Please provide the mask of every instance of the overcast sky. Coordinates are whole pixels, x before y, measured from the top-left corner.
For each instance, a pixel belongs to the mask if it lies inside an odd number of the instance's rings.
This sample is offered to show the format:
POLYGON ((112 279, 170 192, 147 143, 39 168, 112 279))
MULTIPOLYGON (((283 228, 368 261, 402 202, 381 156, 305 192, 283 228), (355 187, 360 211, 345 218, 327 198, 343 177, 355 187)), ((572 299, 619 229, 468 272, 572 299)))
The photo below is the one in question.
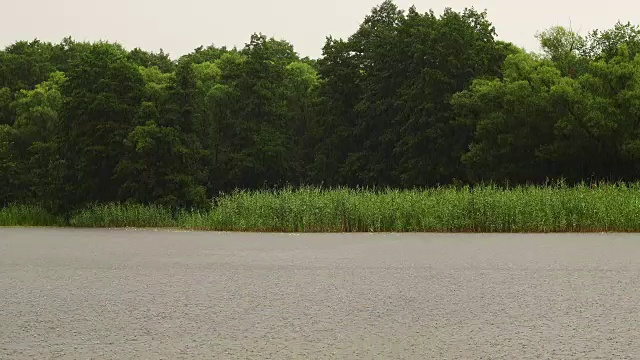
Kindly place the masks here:
MULTIPOLYGON (((106 40, 120 43, 130 49, 136 47, 157 52, 161 47, 175 59, 201 45, 234 46, 242 47, 255 31, 291 42, 301 56, 319 57, 327 35, 346 38, 356 30, 366 14, 384 0, 255 0, 233 1, 207 0, 100 0, 0 0, 2 15, 0 23, 0 46, 4 47, 18 40, 31 40, 35 38, 56 43, 66 36, 82 41, 106 40)), ((478 10, 487 10, 500 39, 510 41, 529 50, 538 50, 534 36, 537 31, 556 25, 573 26, 574 30, 584 33, 595 28, 603 29, 612 27, 617 21, 640 23, 640 2, 631 0, 588 1, 582 0, 485 0, 481 1, 461 0, 395 0, 399 7, 406 9, 414 4, 421 13, 432 9, 439 15, 446 6, 460 11, 466 7, 474 7, 478 10)))

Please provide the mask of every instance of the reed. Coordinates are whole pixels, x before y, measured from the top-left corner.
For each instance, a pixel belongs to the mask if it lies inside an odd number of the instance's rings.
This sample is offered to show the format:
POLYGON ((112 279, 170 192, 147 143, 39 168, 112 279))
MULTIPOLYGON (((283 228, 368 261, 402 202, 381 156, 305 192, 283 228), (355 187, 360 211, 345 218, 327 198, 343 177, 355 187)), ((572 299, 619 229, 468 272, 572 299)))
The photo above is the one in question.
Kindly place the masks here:
POLYGON ((168 209, 155 205, 127 204, 121 204, 112 203, 90 206, 73 214, 68 224, 74 227, 126 228, 131 227, 145 228, 174 227, 175 223, 172 212, 168 209))
POLYGON ((0 226, 41 226, 43 227, 62 226, 66 223, 62 217, 55 216, 48 212, 44 207, 37 205, 19 205, 15 204, 0 209, 0 226))
POLYGON ((418 190, 398 190, 388 189, 380 191, 345 189, 323 189, 314 188, 288 189, 276 191, 238 191, 220 198, 209 212, 185 212, 178 218, 178 226, 189 229, 225 231, 285 232, 613 232, 640 232, 640 185, 608 184, 589 186, 582 184, 572 187, 559 184, 552 186, 522 186, 507 188, 490 185, 457 188, 446 187, 418 190))

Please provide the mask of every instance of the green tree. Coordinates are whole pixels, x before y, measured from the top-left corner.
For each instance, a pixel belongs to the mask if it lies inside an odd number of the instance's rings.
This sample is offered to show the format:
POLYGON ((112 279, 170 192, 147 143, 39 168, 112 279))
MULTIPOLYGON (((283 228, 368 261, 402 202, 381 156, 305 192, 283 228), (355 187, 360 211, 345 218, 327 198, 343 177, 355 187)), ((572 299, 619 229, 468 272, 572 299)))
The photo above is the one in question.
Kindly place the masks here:
POLYGON ((196 178, 190 172, 193 162, 191 158, 194 150, 186 146, 182 136, 175 127, 159 126, 151 121, 144 125, 138 126, 128 135, 126 142, 127 150, 123 159, 118 165, 116 171, 117 177, 123 179, 123 184, 120 190, 120 198, 140 203, 154 203, 173 208, 201 208, 206 207, 206 189, 196 182, 196 178))
POLYGON ((462 162, 467 170, 469 178, 472 182, 489 181, 520 183, 545 181, 545 177, 554 175, 550 160, 540 154, 554 139, 554 127, 557 120, 553 98, 556 87, 565 85, 570 79, 563 78, 559 70, 549 61, 537 59, 530 54, 522 53, 508 56, 503 67, 504 79, 478 79, 473 82, 470 88, 453 96, 452 102, 459 121, 463 126, 475 129, 468 151, 461 156, 462 162))
POLYGON ((145 67, 154 67, 158 68, 161 72, 165 73, 169 73, 174 71, 175 67, 175 63, 170 59, 169 55, 165 53, 162 49, 157 53, 145 51, 139 48, 135 48, 129 52, 127 56, 128 60, 134 64, 145 67))
POLYGON ((80 205, 90 202, 105 202, 117 200, 121 181, 114 180, 114 169, 124 154, 124 140, 135 126, 135 119, 139 110, 144 88, 143 78, 138 68, 127 60, 127 53, 121 47, 106 43, 96 43, 72 63, 67 74, 67 80, 62 87, 62 93, 65 98, 62 113, 62 127, 67 133, 67 142, 64 148, 65 160, 69 166, 67 195, 71 206, 80 205))
POLYGON ((208 47, 201 46, 197 48, 192 52, 181 57, 179 62, 194 64, 199 64, 207 62, 213 63, 229 52, 233 53, 237 52, 237 49, 228 50, 226 47, 217 48, 217 47, 213 45, 206 46, 208 47))
POLYGON ((361 80, 364 75, 360 68, 356 54, 352 50, 349 42, 329 37, 323 49, 323 56, 318 62, 320 82, 319 95, 320 101, 318 114, 315 122, 319 132, 314 150, 315 154, 313 162, 309 168, 310 175, 316 183, 321 183, 328 186, 345 185, 356 185, 359 177, 344 165, 350 154, 358 151, 360 139, 355 139, 353 134, 357 119, 355 107, 360 97, 362 85, 361 80))
POLYGON ((10 125, 2 124, 0 127, 0 207, 17 200, 18 198, 16 194, 19 188, 19 164, 15 156, 15 152, 13 148, 15 136, 15 132, 10 125))
POLYGON ((14 126, 15 132, 15 155, 20 161, 20 191, 21 200, 25 202, 37 201, 53 210, 61 210, 63 203, 63 186, 65 167, 62 159, 61 148, 61 143, 65 141, 65 134, 60 131, 61 124, 60 113, 64 100, 60 90, 66 80, 64 74, 60 72, 53 72, 48 81, 37 85, 34 90, 21 90, 12 106, 15 110, 17 118, 14 126))
POLYGON ((460 13, 447 9, 435 23, 430 15, 426 15, 420 20, 415 12, 407 21, 405 31, 414 35, 406 38, 404 45, 410 55, 408 81, 404 83, 399 92, 402 111, 398 123, 401 128, 399 145, 394 150, 399 158, 398 174, 404 186, 421 186, 448 183, 455 179, 464 178, 463 166, 460 162, 460 156, 469 144, 471 136, 471 129, 457 124, 450 100, 453 95, 469 86, 472 80, 478 78, 492 78, 501 76, 501 67, 506 56, 514 50, 509 45, 495 41, 495 30, 484 12, 480 13, 472 9, 466 9, 460 13), (423 43, 422 47, 412 47, 410 43, 423 43), (430 26, 420 26, 420 21, 434 24, 430 26))
POLYGON ((222 84, 229 88, 218 88, 210 98, 215 103, 213 111, 223 116, 220 121, 225 122, 230 118, 234 123, 230 126, 220 126, 227 131, 232 132, 232 136, 220 136, 229 140, 222 145, 229 153, 225 155, 232 167, 228 169, 228 178, 223 183, 242 188, 255 188, 282 184, 291 178, 292 171, 291 152, 291 140, 288 136, 290 127, 287 110, 288 106, 286 86, 288 65, 299 60, 291 45, 286 42, 268 38, 264 35, 254 34, 241 53, 241 57, 227 57, 218 64, 222 72, 222 84), (222 98, 237 99, 236 104, 226 104, 234 110, 234 114, 225 114, 220 108, 222 98))
POLYGON ((625 45, 631 58, 633 58, 640 53, 640 27, 629 23, 625 23, 617 22, 613 28, 602 31, 595 30, 588 34, 586 38, 586 46, 584 55, 594 60, 610 60, 617 56, 620 46, 625 45))
POLYGON ((298 185, 312 182, 308 167, 313 163, 315 154, 315 147, 318 143, 319 129, 317 122, 319 107, 319 92, 320 83, 317 71, 307 62, 298 61, 287 64, 284 84, 286 92, 287 112, 287 136, 289 142, 291 171, 287 181, 298 185))
POLYGON ((555 63, 563 76, 577 77, 586 72, 588 64, 588 58, 584 56, 588 48, 588 40, 573 31, 560 26, 556 26, 536 34, 536 37, 539 41, 544 53, 545 57, 555 63))
POLYGON ((185 207, 206 207, 206 190, 203 184, 206 178, 203 159, 207 156, 200 145, 195 118, 197 82, 193 65, 187 62, 180 61, 175 74, 164 74, 156 67, 140 69, 146 82, 143 102, 137 117, 137 126, 127 135, 125 152, 116 170, 116 178, 122 182, 119 198, 147 203, 157 203, 174 208, 185 207))
POLYGON ((4 51, 0 51, 0 88, 5 87, 10 88, 13 92, 25 89, 31 89, 48 78, 49 74, 55 71, 56 69, 53 59, 55 52, 55 47, 50 43, 38 41, 37 39, 32 41, 19 41, 7 47, 4 51))
POLYGON ((452 95, 466 88, 475 77, 499 77, 501 64, 512 48, 494 40, 495 32, 485 15, 469 8, 461 13, 446 9, 442 16, 436 17, 433 12, 422 14, 411 8, 406 15, 392 1, 385 1, 367 16, 357 32, 345 42, 330 39, 325 46, 325 56, 320 62, 326 113, 322 114, 322 127, 326 136, 317 156, 316 173, 327 172, 347 185, 406 186, 422 186, 448 182, 463 175, 458 157, 464 150, 471 134, 470 129, 460 127, 455 123, 450 101, 452 95))
POLYGON ((618 55, 608 61, 603 60, 591 61, 589 68, 589 72, 573 82, 557 88, 554 94, 556 103, 555 108, 559 118, 556 128, 556 138, 550 150, 553 158, 566 173, 565 176, 576 181, 588 178, 615 180, 626 178, 635 178, 639 175, 637 161, 638 157, 637 140, 639 135, 640 95, 639 87, 640 81, 640 59, 632 59, 624 44, 619 50, 618 55))
POLYGON ((5 87, 0 89, 0 125, 4 124, 8 125, 12 125, 15 121, 15 115, 13 109, 11 108, 11 104, 13 101, 13 96, 12 92, 10 88, 5 87))

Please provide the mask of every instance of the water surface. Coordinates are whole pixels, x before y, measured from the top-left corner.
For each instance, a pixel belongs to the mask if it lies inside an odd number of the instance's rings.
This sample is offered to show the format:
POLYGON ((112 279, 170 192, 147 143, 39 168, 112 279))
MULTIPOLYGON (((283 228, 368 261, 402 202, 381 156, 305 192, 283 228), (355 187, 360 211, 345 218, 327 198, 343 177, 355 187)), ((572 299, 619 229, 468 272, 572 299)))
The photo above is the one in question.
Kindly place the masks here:
POLYGON ((125 230, 36 229, 0 228, 0 359, 98 358, 103 359, 297 359, 640 359, 640 235, 595 234, 555 235, 343 234, 254 234, 125 230))

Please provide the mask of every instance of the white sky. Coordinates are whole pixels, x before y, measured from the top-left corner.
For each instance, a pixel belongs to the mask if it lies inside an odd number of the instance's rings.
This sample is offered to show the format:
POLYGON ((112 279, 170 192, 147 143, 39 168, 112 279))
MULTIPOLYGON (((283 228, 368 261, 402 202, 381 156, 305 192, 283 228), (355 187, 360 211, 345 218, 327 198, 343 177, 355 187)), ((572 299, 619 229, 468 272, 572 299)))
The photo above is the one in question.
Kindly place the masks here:
MULTIPOLYGON (((19 40, 31 40, 35 38, 58 43, 66 35, 80 41, 106 40, 120 43, 130 49, 137 47, 157 52, 161 47, 175 59, 199 46, 211 44, 242 47, 254 31, 291 42, 301 56, 319 57, 327 35, 344 39, 354 32, 371 9, 384 0, 246 0, 242 1, 192 0, 169 1, 164 0, 0 0, 0 48, 19 40)), ((588 1, 582 0, 544 0, 532 1, 510 0, 429 0, 396 0, 396 5, 405 10, 414 4, 421 13, 433 9, 439 16, 446 6, 459 10, 469 6, 488 11, 489 18, 497 29, 499 39, 510 41, 531 51, 538 50, 535 33, 555 25, 569 26, 570 21, 574 30, 584 33, 595 28, 604 29, 612 27, 617 21, 640 23, 640 2, 631 0, 588 1)))

